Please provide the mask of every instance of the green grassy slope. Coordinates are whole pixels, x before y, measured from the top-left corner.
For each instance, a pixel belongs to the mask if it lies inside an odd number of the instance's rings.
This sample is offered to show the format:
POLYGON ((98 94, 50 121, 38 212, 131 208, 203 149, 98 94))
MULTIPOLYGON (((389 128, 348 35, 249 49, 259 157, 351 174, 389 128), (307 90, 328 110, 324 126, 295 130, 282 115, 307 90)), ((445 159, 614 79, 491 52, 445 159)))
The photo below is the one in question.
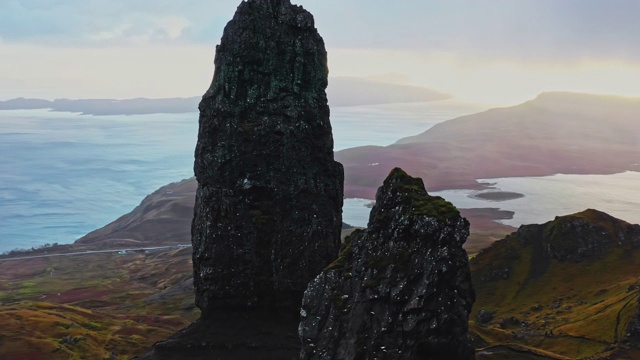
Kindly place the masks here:
POLYGON ((627 350, 634 340, 627 337, 628 324, 637 313, 640 279, 640 250, 636 247, 640 239, 640 227, 626 223, 594 210, 588 210, 581 213, 557 218, 553 221, 542 225, 523 226, 516 232, 479 253, 471 262, 473 280, 477 293, 477 299, 471 318, 471 329, 492 346, 516 344, 541 350, 558 356, 573 358, 604 357, 617 350, 627 350), (481 310, 491 311, 493 319, 485 324, 480 324, 476 317, 481 310))

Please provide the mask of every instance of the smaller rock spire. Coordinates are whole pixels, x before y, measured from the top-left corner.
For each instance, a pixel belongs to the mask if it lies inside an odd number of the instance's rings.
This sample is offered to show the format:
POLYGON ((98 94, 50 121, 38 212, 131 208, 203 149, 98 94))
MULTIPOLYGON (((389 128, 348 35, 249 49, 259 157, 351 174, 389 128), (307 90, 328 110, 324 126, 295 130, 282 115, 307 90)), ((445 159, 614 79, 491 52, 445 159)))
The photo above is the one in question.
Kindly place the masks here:
POLYGON ((303 345, 301 360, 365 359, 474 359, 474 349, 467 337, 469 313, 475 300, 475 293, 472 286, 467 255, 462 246, 469 234, 469 224, 452 204, 439 197, 428 195, 420 178, 413 178, 398 168, 392 170, 378 191, 367 229, 357 230, 346 239, 338 258, 310 283, 304 295, 299 332, 303 345))

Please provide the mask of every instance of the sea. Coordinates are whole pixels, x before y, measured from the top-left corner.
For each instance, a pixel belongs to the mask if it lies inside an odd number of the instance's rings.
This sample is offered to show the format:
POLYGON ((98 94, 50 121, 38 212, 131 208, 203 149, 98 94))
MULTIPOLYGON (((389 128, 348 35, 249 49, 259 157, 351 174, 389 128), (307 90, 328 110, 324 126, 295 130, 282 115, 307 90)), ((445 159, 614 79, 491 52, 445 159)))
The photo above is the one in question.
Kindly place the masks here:
MULTIPOLYGON (((193 155, 197 137, 198 113, 101 116, 43 110, 0 110, 0 252, 36 247, 54 243, 70 243, 89 232, 105 225, 133 209, 146 196, 161 186, 193 176, 193 155)), ((473 198, 473 192, 457 190, 437 193, 461 207, 495 207, 515 211, 514 218, 506 222, 511 225, 544 221, 550 217, 594 207, 633 222, 640 222, 636 215, 640 199, 640 172, 610 175, 559 175, 545 178, 479 179, 492 184, 497 189, 525 194, 523 198, 500 202, 483 201, 473 198)), ((401 138, 418 134, 443 121, 485 110, 492 106, 449 100, 424 103, 374 105, 330 108, 336 150, 367 145, 389 145, 401 138)), ((365 199, 345 199, 344 221, 353 225, 366 226, 372 201, 365 199)))

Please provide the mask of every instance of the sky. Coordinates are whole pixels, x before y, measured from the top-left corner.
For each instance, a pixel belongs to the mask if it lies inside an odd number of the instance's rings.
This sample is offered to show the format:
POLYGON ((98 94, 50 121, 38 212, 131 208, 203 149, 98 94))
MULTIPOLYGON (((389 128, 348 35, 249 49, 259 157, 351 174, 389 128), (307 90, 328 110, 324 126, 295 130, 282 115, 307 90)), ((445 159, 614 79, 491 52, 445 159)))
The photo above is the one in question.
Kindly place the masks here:
MULTIPOLYGON (((316 25, 327 46, 331 76, 354 76, 389 82, 422 86, 448 93, 462 100, 506 105, 525 101, 544 91, 569 91, 640 96, 640 21, 640 1, 632 0, 293 0, 314 14, 316 25)), ((18 97, 57 98, 85 98, 182 97, 202 95, 212 79, 214 49, 227 22, 231 19, 240 0, 1 0, 0 5, 0 100, 18 97)))

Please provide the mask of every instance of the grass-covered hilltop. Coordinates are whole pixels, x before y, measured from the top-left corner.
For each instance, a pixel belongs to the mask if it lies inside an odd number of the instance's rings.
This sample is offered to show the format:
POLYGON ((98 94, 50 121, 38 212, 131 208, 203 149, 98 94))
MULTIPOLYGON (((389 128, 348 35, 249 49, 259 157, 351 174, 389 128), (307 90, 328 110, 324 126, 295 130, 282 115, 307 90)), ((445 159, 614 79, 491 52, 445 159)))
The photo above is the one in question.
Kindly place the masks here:
POLYGON ((378 185, 391 169, 398 166, 415 175, 423 178, 432 191, 447 189, 478 189, 483 187, 475 179, 532 176, 545 176, 559 173, 570 174, 610 174, 619 172, 640 170, 640 148, 637 137, 640 132, 640 98, 557 92, 541 93, 534 99, 515 106, 492 109, 443 122, 418 135, 401 139, 389 146, 366 146, 342 150, 336 153, 336 159, 345 165, 345 196, 350 197, 373 198, 378 185))
POLYGON ((579 213, 559 217, 542 225, 523 225, 515 232, 482 251, 471 260, 473 282, 478 294, 472 315, 472 329, 478 336, 478 346, 487 349, 479 352, 479 358, 492 358, 492 354, 510 354, 515 357, 522 352, 540 354, 559 359, 608 358, 622 359, 639 357, 639 310, 638 305, 640 282, 640 225, 632 225, 601 212, 589 209, 579 213))

